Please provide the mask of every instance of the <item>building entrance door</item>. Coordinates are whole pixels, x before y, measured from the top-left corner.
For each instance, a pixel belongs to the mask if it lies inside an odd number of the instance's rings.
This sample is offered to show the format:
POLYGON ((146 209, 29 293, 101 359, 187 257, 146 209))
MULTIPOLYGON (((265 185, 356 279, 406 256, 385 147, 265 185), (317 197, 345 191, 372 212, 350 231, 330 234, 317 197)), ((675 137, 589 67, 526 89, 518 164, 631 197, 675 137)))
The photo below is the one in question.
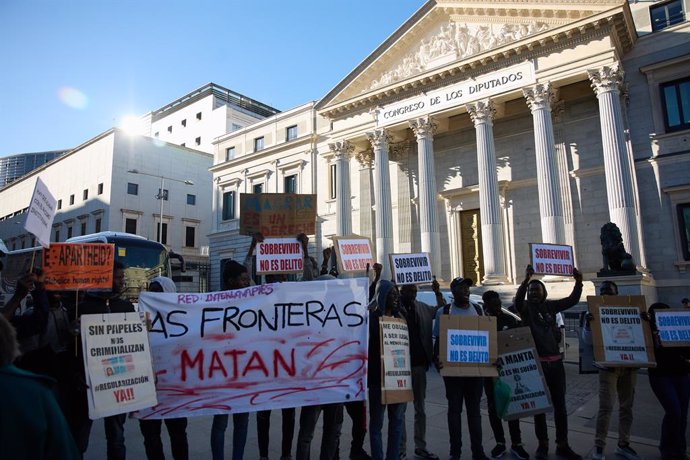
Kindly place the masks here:
POLYGON ((483 254, 482 250, 481 227, 480 214, 479 209, 460 211, 460 226, 461 240, 462 262, 462 276, 472 278, 476 284, 480 283, 484 275, 483 254))

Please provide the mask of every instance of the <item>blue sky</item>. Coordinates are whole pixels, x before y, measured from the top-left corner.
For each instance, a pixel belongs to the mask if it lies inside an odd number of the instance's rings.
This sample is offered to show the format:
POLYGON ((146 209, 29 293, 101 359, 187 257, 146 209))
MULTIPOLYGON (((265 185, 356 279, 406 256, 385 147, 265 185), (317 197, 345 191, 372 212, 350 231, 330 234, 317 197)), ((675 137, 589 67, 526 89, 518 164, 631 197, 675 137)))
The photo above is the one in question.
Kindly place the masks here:
POLYGON ((321 98, 421 6, 425 0, 214 0, 0 0, 0 156, 73 147, 118 124, 125 115, 147 113, 208 82, 213 82, 283 110, 321 98))

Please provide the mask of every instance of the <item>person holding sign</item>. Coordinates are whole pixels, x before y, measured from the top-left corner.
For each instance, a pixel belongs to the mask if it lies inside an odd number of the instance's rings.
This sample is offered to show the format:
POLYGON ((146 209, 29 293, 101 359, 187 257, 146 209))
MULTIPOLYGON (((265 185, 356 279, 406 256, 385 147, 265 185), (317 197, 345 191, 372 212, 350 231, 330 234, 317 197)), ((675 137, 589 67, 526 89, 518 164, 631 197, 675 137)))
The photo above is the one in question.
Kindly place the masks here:
POLYGON ((657 325, 657 311, 669 309, 668 305, 661 303, 654 303, 649 307, 649 312, 654 338, 656 362, 657 366, 648 370, 650 386, 665 411, 659 448, 663 460, 685 460, 687 456, 687 424, 690 399, 690 347, 668 347, 662 346, 657 325))
MULTIPOLYGON (((532 279, 534 272, 532 265, 527 265, 525 277, 516 294, 515 304, 524 324, 530 327, 534 339, 546 382, 550 392, 554 409, 554 417, 556 428, 556 454, 569 460, 581 460, 582 457, 572 450, 568 442, 568 425, 565 396, 566 390, 565 370, 559 347, 562 333, 556 321, 556 314, 577 304, 581 298, 583 284, 581 273, 574 267, 573 272, 575 283, 572 293, 566 298, 558 300, 547 300, 547 289, 541 281, 532 279)), ((535 425, 535 432, 540 444, 534 456, 537 460, 548 458, 549 441, 545 414, 534 415, 535 425)))
MULTIPOLYGON (((491 452, 491 457, 496 458, 500 458, 506 453, 505 440, 505 435, 502 422, 496 411, 496 402, 494 392, 494 386, 496 379, 486 377, 484 384, 484 388, 487 400, 490 424, 497 444, 491 452)), ((497 318, 497 332, 515 328, 520 325, 517 319, 510 315, 502 312, 500 295, 495 291, 490 290, 485 292, 482 296, 485 312, 489 315, 497 318)), ((529 459, 529 455, 522 445, 519 419, 515 419, 508 421, 511 443, 511 451, 518 459, 523 460, 529 459)))
POLYGON ((377 285, 375 293, 375 308, 371 313, 369 325, 370 337, 368 350, 368 377, 370 420, 370 435, 371 455, 374 460, 384 460, 382 432, 384 414, 387 407, 388 413, 388 434, 385 460, 399 460, 399 450, 400 444, 404 403, 388 404, 387 406, 382 404, 382 367, 380 327, 380 321, 383 316, 403 317, 399 304, 400 295, 396 286, 388 280, 380 280, 377 285))
MULTIPOLYGON (((488 460, 483 450, 480 405, 483 389, 483 377, 443 377, 448 403, 447 415, 450 441, 450 460, 459 460, 461 456, 462 442, 461 420, 463 400, 467 411, 467 420, 470 436, 472 455, 473 460, 488 460)), ((484 312, 480 305, 470 302, 469 291, 474 282, 469 278, 456 277, 451 283, 450 287, 453 298, 453 303, 437 311, 433 334, 435 338, 434 355, 434 363, 439 370, 444 366, 439 358, 440 340, 440 322, 441 314, 450 315, 483 316, 484 312)))

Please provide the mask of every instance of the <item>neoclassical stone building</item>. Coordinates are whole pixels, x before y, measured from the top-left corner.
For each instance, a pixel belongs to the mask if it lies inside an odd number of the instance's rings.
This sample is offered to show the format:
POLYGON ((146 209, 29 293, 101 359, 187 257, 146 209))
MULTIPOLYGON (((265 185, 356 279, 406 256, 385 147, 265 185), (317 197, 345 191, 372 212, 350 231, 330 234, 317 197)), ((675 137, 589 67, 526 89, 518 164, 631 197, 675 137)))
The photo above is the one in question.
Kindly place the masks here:
MULTIPOLYGON (((320 205, 316 249, 329 245, 329 236, 356 233, 369 236, 376 245, 377 259, 386 261, 389 252, 430 252, 435 273, 446 280, 462 273, 487 285, 519 283, 531 241, 572 244, 577 264, 589 279, 602 267, 598 231, 609 220, 619 226, 625 245, 644 274, 641 281, 665 300, 675 303, 690 293, 688 230, 690 221, 690 27, 685 19, 686 4, 682 1, 634 4, 619 0, 501 0, 489 2, 474 0, 430 0, 325 96, 296 115, 309 119, 309 138, 299 136, 301 182, 296 191, 318 194, 320 205)), ((241 182, 265 169, 264 192, 284 191, 286 179, 268 166, 299 141, 275 135, 262 154, 250 148, 228 160, 226 149, 249 144, 261 127, 250 126, 216 142, 216 233, 210 236, 213 270, 223 258, 243 256, 248 240, 230 229, 232 219, 222 219, 226 193, 233 192, 233 199, 248 188, 241 182)), ((290 126, 289 114, 273 117, 290 126)))

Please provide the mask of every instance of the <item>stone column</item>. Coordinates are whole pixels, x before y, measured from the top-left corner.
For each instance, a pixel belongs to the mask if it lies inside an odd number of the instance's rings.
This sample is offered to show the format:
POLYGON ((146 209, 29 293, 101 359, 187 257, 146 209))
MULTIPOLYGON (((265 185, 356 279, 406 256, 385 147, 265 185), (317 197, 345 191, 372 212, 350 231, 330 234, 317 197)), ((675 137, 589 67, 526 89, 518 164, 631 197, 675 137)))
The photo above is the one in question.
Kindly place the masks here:
POLYGON ((359 180, 360 187, 359 192, 359 214, 360 218, 359 223, 359 234, 370 238, 375 249, 375 224, 373 207, 374 203, 373 196, 373 188, 372 171, 374 158, 373 157, 373 151, 371 149, 364 151, 356 151, 354 155, 360 165, 359 180))
POLYGON ((635 263, 640 264, 642 259, 640 251, 639 238, 634 201, 633 179, 631 166, 625 143, 623 119, 620 100, 620 87, 623 81, 624 71, 618 65, 587 71, 599 103, 599 109, 606 183, 610 220, 618 226, 621 232, 625 248, 632 256, 635 263))
POLYGON ((551 88, 551 84, 547 82, 522 90, 533 116, 538 189, 542 235, 542 243, 565 244, 565 228, 562 207, 560 198, 561 188, 560 190, 553 126, 551 118, 551 103, 554 98, 554 93, 551 88))
POLYGON ((408 121, 416 137, 418 146, 418 176, 419 198, 419 217, 421 233, 421 251, 430 253, 432 264, 432 273, 440 277, 441 272, 440 229, 436 198, 437 192, 434 161, 433 137, 438 125, 428 116, 408 121))
POLYGON ((347 235, 352 233, 352 215, 351 204, 350 175, 349 158, 355 147, 345 140, 333 143, 329 143, 329 148, 332 153, 336 167, 336 236, 342 236, 347 235))
POLYGON ((477 143, 478 170, 482 245, 485 275, 482 283, 486 285, 506 283, 503 237, 497 174, 497 167, 493 131, 493 119, 495 112, 494 104, 488 99, 466 105, 468 112, 475 126, 477 143))
POLYGON ((374 165, 375 171, 374 178, 376 237, 376 245, 377 261, 383 265, 381 279, 391 279, 391 272, 388 255, 393 252, 393 233, 391 194, 389 164, 389 150, 390 137, 384 128, 379 128, 365 134, 373 146, 374 156, 374 165))

